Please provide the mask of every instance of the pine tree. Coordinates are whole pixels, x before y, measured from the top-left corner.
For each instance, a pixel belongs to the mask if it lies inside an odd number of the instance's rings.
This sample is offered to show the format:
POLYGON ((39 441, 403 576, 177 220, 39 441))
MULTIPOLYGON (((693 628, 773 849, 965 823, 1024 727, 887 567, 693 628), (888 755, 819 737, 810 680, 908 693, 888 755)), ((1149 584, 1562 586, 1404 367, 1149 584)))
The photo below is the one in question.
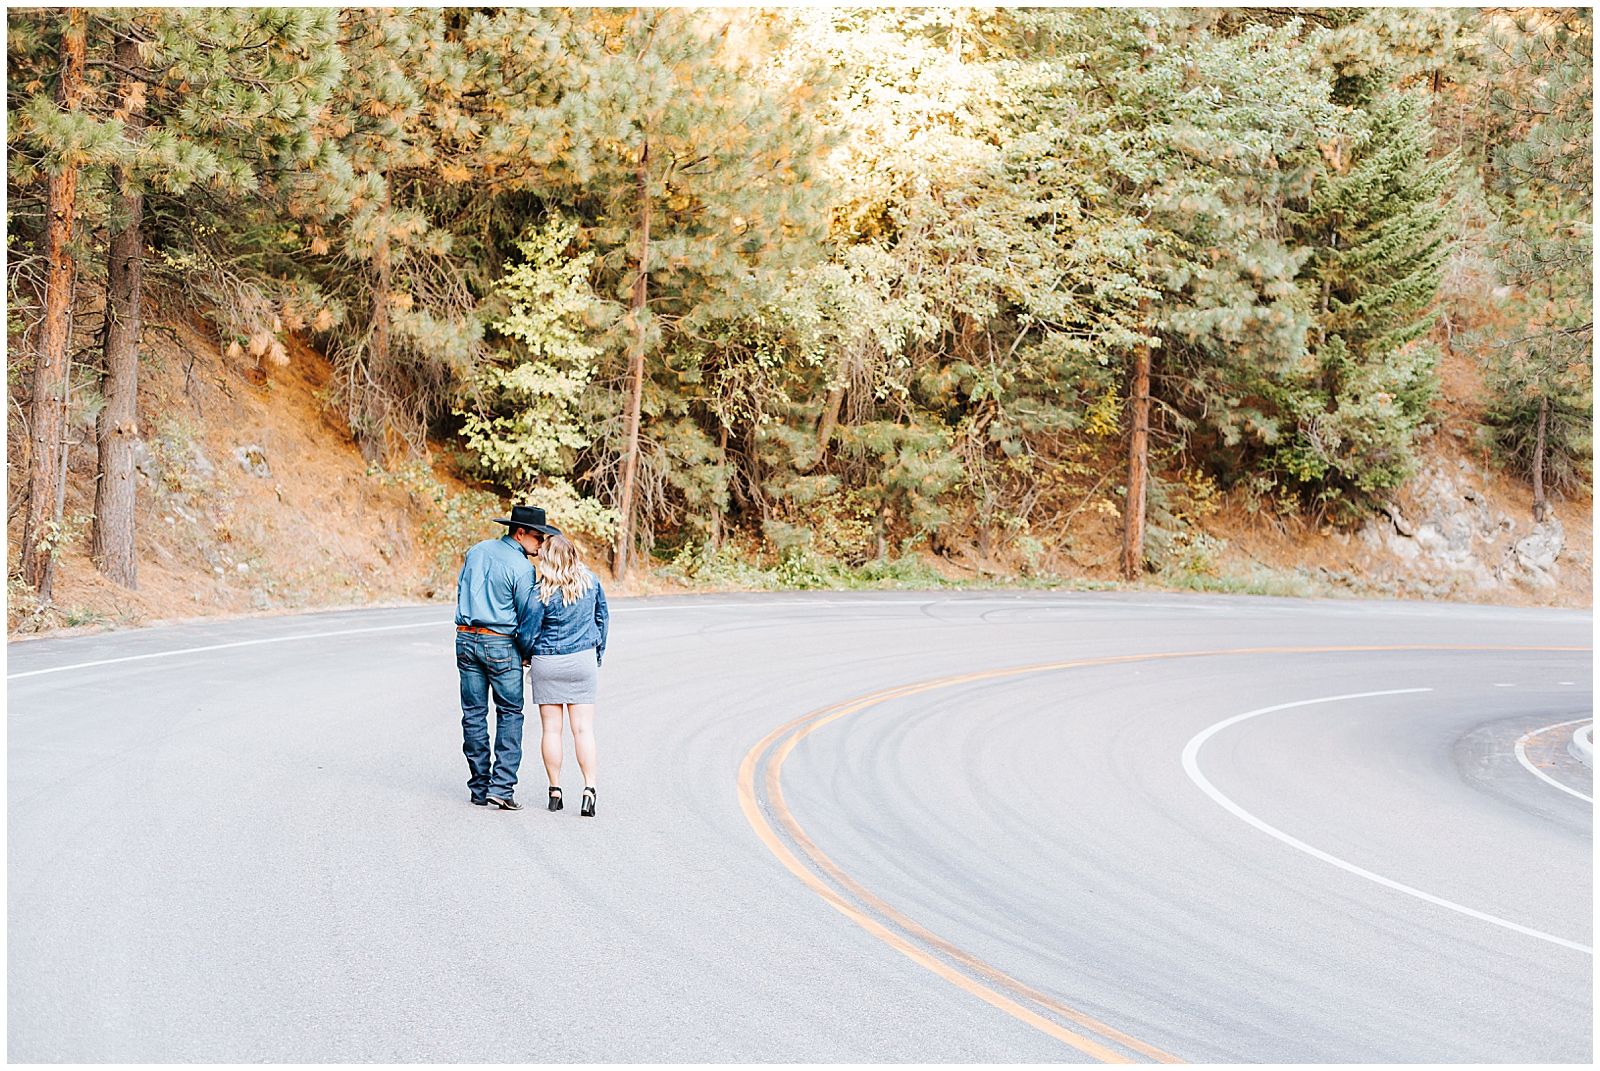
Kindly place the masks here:
POLYGON ((576 206, 599 253, 598 272, 628 304, 616 333, 627 341, 621 433, 596 437, 616 461, 616 498, 620 519, 613 569, 625 578, 634 544, 641 415, 652 355, 664 332, 690 336, 719 319, 732 319, 773 278, 803 257, 821 231, 811 173, 818 139, 794 90, 772 84, 761 69, 764 23, 728 14, 645 8, 635 11, 539 12, 525 31, 540 40, 548 64, 528 109, 495 125, 485 142, 489 163, 523 170, 523 182, 576 206))
POLYGON ((97 420, 99 463, 93 537, 93 556, 102 573, 127 588, 137 587, 134 521, 133 441, 137 436, 136 398, 146 235, 142 226, 147 188, 160 199, 181 197, 200 183, 222 198, 258 193, 273 171, 301 166, 310 157, 309 129, 338 75, 331 12, 226 9, 194 12, 160 9, 146 12, 108 13, 108 35, 115 40, 110 59, 96 61, 120 80, 118 115, 123 117, 128 138, 124 162, 112 171, 119 202, 108 252, 102 393, 106 403, 97 420))
MULTIPOLYGON (((12 188, 25 192, 41 171, 49 175, 71 159, 91 190, 92 223, 110 230, 105 272, 106 302, 102 334, 104 353, 96 431, 100 473, 97 482, 92 553, 99 568, 118 583, 135 588, 133 441, 137 435, 136 399, 146 247, 175 238, 163 220, 197 188, 220 200, 259 190, 263 174, 302 163, 308 147, 306 132, 338 69, 330 61, 332 19, 326 13, 253 10, 98 9, 82 13, 83 75, 80 107, 63 113, 35 93, 22 106, 12 133, 20 135, 21 151, 12 155, 12 188)), ((40 43, 52 32, 52 13, 32 13, 12 21, 12 100, 28 79, 40 43)), ((192 229, 177 228, 179 243, 191 240, 192 229)))
POLYGON ((1534 520, 1545 519, 1548 486, 1572 488, 1592 477, 1593 382, 1593 113, 1593 22, 1590 8, 1519 12, 1509 26, 1491 35, 1492 110, 1504 125, 1507 140, 1492 150, 1487 178, 1502 200, 1494 250, 1508 294, 1506 303, 1518 326, 1513 336, 1489 339, 1487 431, 1501 455, 1529 477, 1534 489, 1534 520))
POLYGON ((1088 79, 1030 43, 1030 25, 1059 17, 935 10, 819 10, 796 13, 798 39, 844 73, 845 86, 831 104, 828 121, 843 134, 824 171, 836 191, 828 261, 798 280, 781 303, 793 372, 790 408, 761 423, 763 490, 801 516, 808 501, 843 485, 873 511, 880 557, 891 525, 918 539, 971 524, 984 544, 995 530, 1013 538, 1026 531, 1028 506, 1013 512, 1002 503, 1039 500, 1018 489, 1049 472, 1105 371, 1136 340, 1138 222, 1107 211, 1074 114, 1088 79))
POLYGON ((41 70, 23 57, 12 71, 8 89, 13 99, 25 94, 10 129, 23 141, 23 152, 12 161, 8 177, 13 184, 27 188, 42 174, 46 183, 42 241, 45 268, 30 412, 27 506, 20 550, 23 580, 33 587, 42 605, 51 603, 56 549, 60 539, 66 470, 69 345, 78 269, 76 246, 81 172, 113 159, 121 124, 102 122, 85 109, 87 59, 91 21, 87 8, 31 13, 11 25, 36 55, 53 51, 58 58, 53 70, 41 70), (30 75, 32 80, 19 87, 17 77, 30 75))
POLYGON ((499 188, 482 172, 481 137, 512 95, 496 67, 496 20, 484 15, 424 10, 348 9, 339 14, 345 75, 316 132, 319 156, 315 166, 289 194, 287 210, 296 221, 303 243, 294 264, 330 314, 314 325, 335 366, 329 401, 340 408, 366 461, 380 466, 391 446, 421 453, 429 422, 449 410, 456 386, 468 379, 483 354, 484 316, 479 308, 500 259, 492 245, 473 258, 457 249, 472 243, 462 230, 491 214, 499 188))
MULTIPOLYGON (((1323 166, 1316 145, 1347 133, 1348 113, 1333 102, 1328 77, 1314 71, 1296 19, 1276 27, 1258 23, 1222 37, 1183 11, 1159 15, 1132 11, 1077 14, 1054 27, 1069 63, 1090 76, 1091 88, 1073 121, 1098 148, 1107 199, 1125 216, 1142 219, 1145 248, 1140 274, 1148 288, 1149 304, 1137 334, 1151 340, 1152 409, 1165 414, 1169 435, 1191 447, 1233 450, 1248 442, 1272 445, 1280 436, 1282 418, 1273 395, 1304 363, 1311 313, 1294 281, 1308 254, 1284 235, 1282 205, 1298 191, 1308 188, 1323 166)), ((1130 444, 1128 496, 1125 506, 1125 572, 1137 575, 1147 554, 1139 537, 1146 509, 1137 494, 1140 473, 1150 468, 1135 439, 1130 444)), ((1137 367, 1131 368, 1128 410, 1137 424, 1144 404, 1137 367)))
MULTIPOLYGON (((221 326, 228 358, 284 359, 284 331, 308 328, 334 361, 329 399, 372 464, 454 434, 476 458, 468 473, 512 490, 575 501, 566 476, 623 513, 614 532, 593 499, 582 514, 614 541, 618 576, 662 526, 717 542, 732 525, 759 530, 774 548, 799 548, 823 512, 849 511, 853 562, 887 555, 894 540, 972 531, 985 554, 996 535, 1021 548, 1079 514, 1040 520, 1116 438, 1127 435, 1124 567, 1131 577, 1162 558, 1162 464, 1180 460, 1330 512, 1350 513, 1403 479, 1428 405, 1433 317, 1455 159, 1483 170, 1508 297, 1489 379, 1497 444, 1542 487, 1582 477, 1589 424, 1589 20, 1583 13, 1525 14, 1490 48, 1463 12, 1238 9, 689 11, 508 9, 103 9, 86 13, 82 101, 75 110, 56 100, 66 14, 41 9, 9 15, 13 321, 27 325, 27 293, 45 294, 46 198, 54 177, 77 174, 73 253, 109 242, 95 555, 109 576, 134 584, 130 490, 141 287, 188 296, 221 326), (1478 64, 1493 61, 1494 107, 1439 138, 1478 64)), ((40 359, 34 401, 60 397, 64 365, 40 359)), ((78 256, 79 292, 100 285, 98 260, 78 256)), ((47 515, 28 531, 35 546, 52 539, 47 515)))
POLYGON ((1292 199, 1286 217, 1294 237, 1312 253, 1296 280, 1315 307, 1310 368, 1274 386, 1273 394, 1287 425, 1270 460, 1316 500, 1345 514, 1398 485, 1412 474, 1412 443, 1431 406, 1436 348, 1427 342, 1449 245, 1445 231, 1457 162, 1451 155, 1430 160, 1431 130, 1423 102, 1416 94, 1383 89, 1374 98, 1351 102, 1368 121, 1360 136, 1334 139, 1322 146, 1326 164, 1307 197, 1292 199))
MULTIPOLYGON (((134 516, 135 496, 133 445, 138 433, 137 414, 138 350, 141 331, 143 291, 142 191, 135 186, 131 168, 119 166, 112 171, 112 182, 121 194, 118 211, 124 224, 112 235, 107 254, 106 321, 104 331, 104 372, 101 389, 105 404, 96 421, 100 479, 96 482, 92 556, 105 576, 126 588, 137 589, 134 516)), ((141 142, 146 125, 145 82, 140 79, 138 43, 130 34, 117 41, 113 53, 118 69, 128 71, 120 97, 129 140, 141 142)))
POLYGON ((508 487, 532 488, 541 476, 566 474, 572 466, 575 451, 590 444, 583 427, 579 403, 594 374, 599 351, 593 344, 588 318, 599 303, 590 287, 590 269, 594 253, 565 256, 577 229, 576 223, 553 219, 518 245, 522 261, 509 265, 496 290, 510 304, 506 314, 489 325, 499 336, 517 346, 505 363, 487 359, 478 369, 472 386, 479 405, 457 411, 463 420, 461 435, 483 471, 508 487))

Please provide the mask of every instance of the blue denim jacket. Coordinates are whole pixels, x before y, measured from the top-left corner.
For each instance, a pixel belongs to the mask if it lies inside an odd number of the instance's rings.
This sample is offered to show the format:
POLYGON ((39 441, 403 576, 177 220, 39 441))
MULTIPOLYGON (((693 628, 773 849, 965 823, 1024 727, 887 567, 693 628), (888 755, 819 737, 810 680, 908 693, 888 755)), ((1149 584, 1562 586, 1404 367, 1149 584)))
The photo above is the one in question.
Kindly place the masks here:
POLYGON ((538 586, 534 569, 521 547, 509 535, 483 541, 468 550, 459 577, 455 624, 487 628, 513 637, 519 654, 525 658, 532 653, 533 640, 538 631, 538 586))
POLYGON ((547 602, 541 601, 537 583, 534 589, 532 604, 532 620, 535 633, 531 653, 537 655, 560 655, 595 649, 598 663, 602 661, 607 640, 609 615, 605 595, 597 577, 589 571, 590 586, 582 597, 568 606, 559 591, 552 594, 547 602))

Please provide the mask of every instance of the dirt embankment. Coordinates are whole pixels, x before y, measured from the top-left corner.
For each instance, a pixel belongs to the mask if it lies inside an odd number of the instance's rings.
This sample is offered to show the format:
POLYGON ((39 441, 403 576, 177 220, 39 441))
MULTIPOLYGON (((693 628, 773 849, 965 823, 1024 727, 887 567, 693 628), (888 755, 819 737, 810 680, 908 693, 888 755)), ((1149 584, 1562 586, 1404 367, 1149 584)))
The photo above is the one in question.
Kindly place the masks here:
MULTIPOLYGON (((139 587, 132 592, 103 579, 88 556, 96 464, 92 428, 75 427, 65 513, 71 533, 58 564, 53 610, 40 613, 26 591, 13 584, 7 603, 11 634, 128 627, 175 619, 449 599, 458 545, 499 532, 486 497, 474 494, 436 458, 405 476, 370 474, 347 432, 323 404, 329 365, 312 347, 291 340, 287 365, 263 370, 248 356, 227 358, 209 328, 187 319, 147 333, 139 402, 141 439, 137 503, 139 587)), ((1241 496, 1222 496, 1215 511, 1192 523, 1189 544, 1171 557, 1177 563, 1138 585, 1287 594, 1464 599, 1530 605, 1592 606, 1592 500, 1556 500, 1551 520, 1534 525, 1529 488, 1494 471, 1472 443, 1471 371, 1458 361, 1444 368, 1438 431, 1424 444, 1425 470, 1393 500, 1393 509, 1353 532, 1311 528, 1301 517, 1250 508, 1241 496)), ((1028 563, 1014 551, 980 554, 974 546, 922 552, 925 575, 967 584, 1112 585, 1120 536, 1118 509, 1109 497, 1082 510, 1067 536, 1028 563)), ((22 434, 14 426, 7 445, 13 474, 7 524, 13 571, 21 523, 22 434)), ((684 590, 670 579, 637 570, 618 595, 684 590)), ((589 559, 605 578, 604 555, 589 547, 589 559)))
MULTIPOLYGON (((265 375, 249 359, 224 358, 206 327, 178 321, 167 331, 147 330, 139 394, 141 444, 136 448, 138 589, 129 591, 101 577, 88 555, 96 462, 92 428, 76 427, 64 513, 71 534, 55 571, 54 615, 31 615, 28 594, 14 589, 8 606, 11 630, 61 627, 122 627, 169 619, 430 599, 442 591, 427 548, 418 539, 427 513, 407 490, 371 477, 348 435, 327 417, 319 394, 329 378, 328 364, 309 346, 291 343, 288 364, 265 375)), ((13 556, 20 536, 21 512, 13 508, 7 529, 13 556)), ((13 474, 21 471, 15 433, 10 444, 13 474)))
POLYGON ((1446 349, 1438 369, 1440 387, 1431 422, 1435 430, 1421 441, 1419 472, 1391 498, 1388 507, 1351 532, 1311 527, 1302 518, 1247 514, 1231 501, 1213 526, 1230 544, 1224 567, 1242 571, 1257 565, 1314 579, 1336 594, 1590 608, 1593 604, 1593 492, 1576 497, 1552 494, 1544 521, 1534 521, 1532 489, 1527 483, 1496 470, 1477 436, 1482 411, 1474 400, 1482 384, 1470 360, 1446 349))

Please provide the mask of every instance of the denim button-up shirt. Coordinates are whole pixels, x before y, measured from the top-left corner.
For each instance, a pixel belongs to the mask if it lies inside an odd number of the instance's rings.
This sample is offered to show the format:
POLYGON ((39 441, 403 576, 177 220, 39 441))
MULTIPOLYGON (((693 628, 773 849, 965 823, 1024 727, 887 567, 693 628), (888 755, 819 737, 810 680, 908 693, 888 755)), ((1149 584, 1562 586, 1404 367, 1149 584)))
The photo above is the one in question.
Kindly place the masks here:
POLYGON ((519 653, 525 657, 530 654, 539 626, 535 609, 538 605, 537 581, 533 566, 518 543, 508 535, 480 542, 468 550, 458 578, 456 624, 486 628, 513 637, 519 653))
POLYGON ((555 655, 570 654, 594 648, 596 652, 597 664, 602 661, 607 640, 609 615, 605 596, 598 579, 592 572, 588 572, 590 584, 584 595, 568 606, 559 590, 553 593, 547 602, 541 601, 537 584, 534 591, 532 619, 535 623, 536 637, 533 642, 532 653, 536 655, 555 655))

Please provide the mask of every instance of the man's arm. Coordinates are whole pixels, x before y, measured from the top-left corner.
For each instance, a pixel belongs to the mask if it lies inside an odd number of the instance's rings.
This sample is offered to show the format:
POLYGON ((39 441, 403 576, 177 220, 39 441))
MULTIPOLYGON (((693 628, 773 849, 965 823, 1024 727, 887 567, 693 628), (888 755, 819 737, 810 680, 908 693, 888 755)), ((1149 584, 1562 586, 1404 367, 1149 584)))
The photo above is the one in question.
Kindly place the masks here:
POLYGON ((473 624, 466 611, 467 592, 465 588, 469 558, 464 558, 463 565, 458 573, 457 588, 457 599, 455 623, 459 625, 468 625, 473 624))
POLYGON ((531 568, 525 571, 519 571, 513 592, 518 622, 515 639, 515 643, 526 665, 531 657, 537 636, 542 626, 544 607, 538 596, 538 586, 534 572, 531 568))

